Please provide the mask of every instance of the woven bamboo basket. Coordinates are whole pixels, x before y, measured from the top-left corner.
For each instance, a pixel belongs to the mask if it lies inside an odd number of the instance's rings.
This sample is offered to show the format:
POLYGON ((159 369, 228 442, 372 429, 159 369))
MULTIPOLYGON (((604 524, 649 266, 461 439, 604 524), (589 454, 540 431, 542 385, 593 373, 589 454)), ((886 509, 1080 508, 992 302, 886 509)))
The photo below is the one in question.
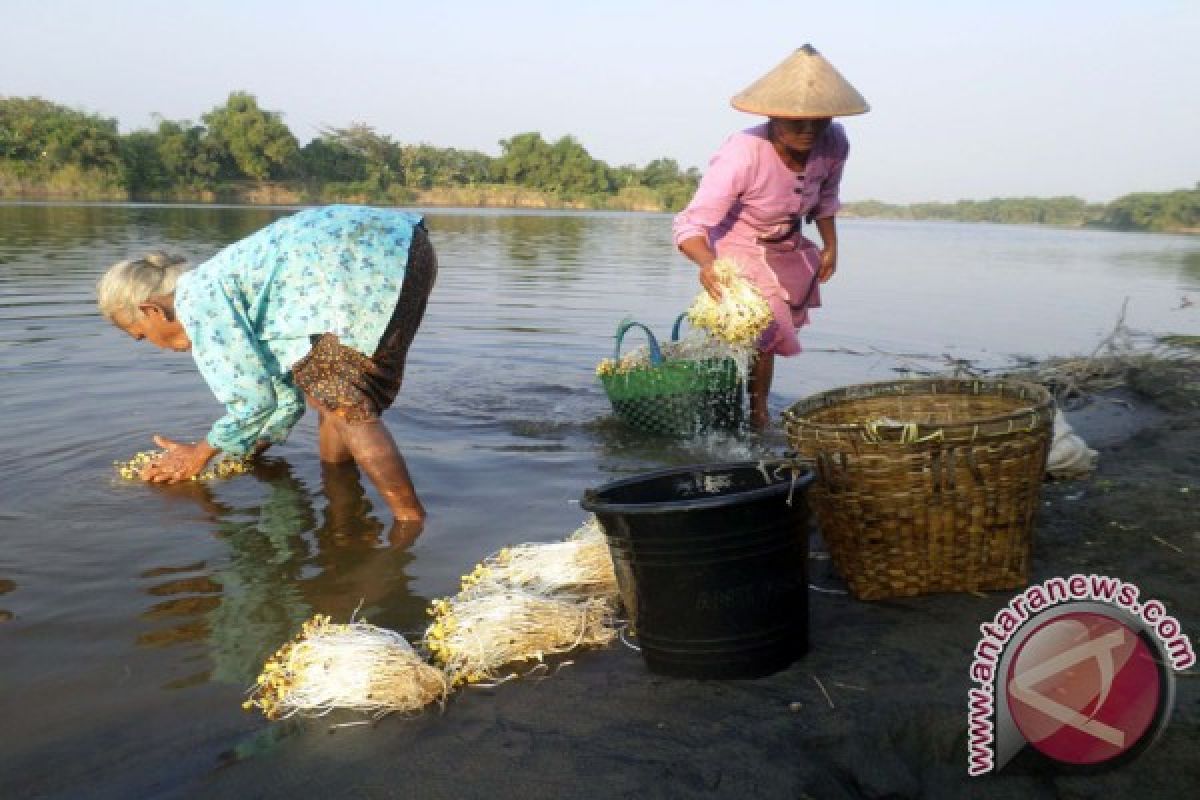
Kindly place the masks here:
POLYGON ((870 599, 928 593, 1013 588, 1027 584, 1033 524, 1052 431, 1054 405, 1051 395, 1040 386, 1016 381, 933 379, 864 384, 825 392, 797 402, 783 414, 789 442, 802 459, 813 461, 817 477, 809 497, 834 563, 856 597, 870 599))

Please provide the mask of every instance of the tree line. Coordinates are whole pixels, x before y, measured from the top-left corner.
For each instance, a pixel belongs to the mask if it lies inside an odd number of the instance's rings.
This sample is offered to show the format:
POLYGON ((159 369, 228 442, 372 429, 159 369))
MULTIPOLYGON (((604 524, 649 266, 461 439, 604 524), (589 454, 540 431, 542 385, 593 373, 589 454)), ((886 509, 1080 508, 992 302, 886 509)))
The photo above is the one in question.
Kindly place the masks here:
POLYGON ((307 200, 355 199, 370 202, 410 203, 420 191, 443 188, 517 187, 534 192, 549 202, 607 208, 618 197, 627 206, 676 210, 686 204, 700 179, 697 169, 682 170, 675 160, 661 157, 641 167, 633 165, 612 166, 594 157, 571 135, 549 142, 538 132, 520 133, 499 142, 501 153, 497 158, 478 151, 400 143, 364 124, 324 129, 303 147, 284 122, 281 113, 262 109, 253 94, 238 91, 196 121, 156 118, 156 127, 120 134, 116 120, 59 105, 36 97, 0 97, 0 195, 30 190, 81 195, 123 195, 133 199, 171 199, 214 195, 251 183, 272 183, 292 188, 307 200))
MULTIPOLYGON (((247 186, 278 186, 289 192, 281 199, 316 202, 347 201, 403 204, 438 196, 463 204, 504 203, 675 211, 688 202, 701 177, 697 168, 682 169, 674 159, 659 158, 643 166, 612 166, 595 158, 571 135, 549 142, 538 132, 523 132, 498 142, 502 153, 495 158, 479 151, 400 143, 364 124, 324 129, 303 147, 278 112, 262 109, 253 94, 237 90, 197 121, 156 118, 156 127, 120 134, 116 120, 32 97, 0 97, 0 196, 61 196, 94 199, 245 199, 247 186)), ((1200 232, 1200 182, 1193 189, 1125 195, 1107 204, 1089 204, 1079 197, 1016 198, 896 205, 872 200, 847 204, 846 211, 859 216, 1100 227, 1123 230, 1200 232)))
POLYGON ((905 205, 890 204, 872 200, 845 204, 845 211, 856 216, 899 219, 1055 225, 1073 227, 1093 227, 1117 230, 1200 233, 1200 182, 1194 188, 1160 193, 1138 193, 1125 195, 1107 204, 1089 204, 1081 198, 1072 196, 1045 198, 1028 197, 1012 198, 995 198, 981 201, 963 200, 953 203, 920 203, 905 205))

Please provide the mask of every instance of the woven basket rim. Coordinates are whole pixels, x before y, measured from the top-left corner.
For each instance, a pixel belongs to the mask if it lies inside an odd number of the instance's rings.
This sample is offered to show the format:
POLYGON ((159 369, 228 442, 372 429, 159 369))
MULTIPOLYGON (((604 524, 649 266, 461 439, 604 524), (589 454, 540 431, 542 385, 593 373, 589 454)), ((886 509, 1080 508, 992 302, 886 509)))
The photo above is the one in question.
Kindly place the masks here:
MULTIPOLYGON (((857 432, 867 429, 867 421, 859 423, 837 423, 815 422, 803 415, 809 412, 837 405, 842 402, 871 396, 904 395, 919 393, 921 388, 931 388, 930 394, 938 394, 937 389, 944 389, 943 394, 1003 394, 1024 392, 1034 395, 1030 404, 1010 412, 954 421, 915 423, 920 430, 971 428, 1001 424, 1032 416, 1040 419, 1044 414, 1052 418, 1054 399, 1046 388, 1033 382, 1003 378, 922 378, 862 383, 826 390, 798 401, 783 412, 784 421, 820 432, 857 432), (1000 391, 979 392, 981 386, 1000 391)), ((883 425, 885 429, 904 425, 883 425)))

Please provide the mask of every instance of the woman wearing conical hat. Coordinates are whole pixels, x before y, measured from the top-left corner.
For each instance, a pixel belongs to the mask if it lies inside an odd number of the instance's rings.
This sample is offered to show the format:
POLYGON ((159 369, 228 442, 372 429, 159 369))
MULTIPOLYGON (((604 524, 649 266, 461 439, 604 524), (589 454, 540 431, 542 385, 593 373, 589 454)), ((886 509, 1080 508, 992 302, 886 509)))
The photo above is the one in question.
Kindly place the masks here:
POLYGON ((758 352, 749 381, 752 425, 762 430, 769 421, 767 399, 774 373, 774 355, 790 356, 801 352, 796 329, 808 321, 808 309, 821 305, 818 285, 832 278, 837 266, 837 238, 835 216, 840 207, 839 186, 849 147, 843 128, 831 118, 864 113, 869 107, 860 94, 812 47, 807 44, 731 100, 735 109, 768 117, 767 122, 732 135, 715 154, 690 204, 674 219, 674 240, 680 251, 700 267, 700 282, 716 298, 721 292, 712 264, 718 257, 736 260, 743 275, 758 287, 771 306, 775 318, 758 343, 758 352), (804 222, 814 223, 821 240, 821 248, 803 234, 804 222))

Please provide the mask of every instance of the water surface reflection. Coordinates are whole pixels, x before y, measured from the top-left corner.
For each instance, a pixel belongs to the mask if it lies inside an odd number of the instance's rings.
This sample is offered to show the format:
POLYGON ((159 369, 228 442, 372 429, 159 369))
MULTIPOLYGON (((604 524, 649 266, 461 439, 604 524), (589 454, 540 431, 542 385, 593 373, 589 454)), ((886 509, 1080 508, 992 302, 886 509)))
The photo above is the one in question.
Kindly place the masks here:
POLYGON ((416 538, 413 531, 395 523, 389 529, 375 512, 355 465, 321 465, 321 500, 309 492, 285 459, 267 458, 249 474, 266 490, 254 505, 235 505, 219 498, 206 481, 154 487, 154 491, 195 505, 205 524, 226 549, 224 558, 186 564, 164 564, 141 571, 143 590, 154 601, 140 616, 146 629, 136 635, 136 644, 145 647, 190 646, 211 664, 195 673, 166 683, 163 688, 183 688, 212 680, 243 686, 251 684, 265 659, 318 610, 342 621, 355 613, 382 624, 411 619, 412 608, 426 606, 426 601, 412 593, 404 567, 413 559, 407 549, 416 538))
MULTIPOLYGON (((16 582, 11 580, 0 578, 0 595, 8 594, 16 589, 16 582)), ((4 609, 0 609, 0 623, 6 622, 14 618, 13 612, 4 609)))

